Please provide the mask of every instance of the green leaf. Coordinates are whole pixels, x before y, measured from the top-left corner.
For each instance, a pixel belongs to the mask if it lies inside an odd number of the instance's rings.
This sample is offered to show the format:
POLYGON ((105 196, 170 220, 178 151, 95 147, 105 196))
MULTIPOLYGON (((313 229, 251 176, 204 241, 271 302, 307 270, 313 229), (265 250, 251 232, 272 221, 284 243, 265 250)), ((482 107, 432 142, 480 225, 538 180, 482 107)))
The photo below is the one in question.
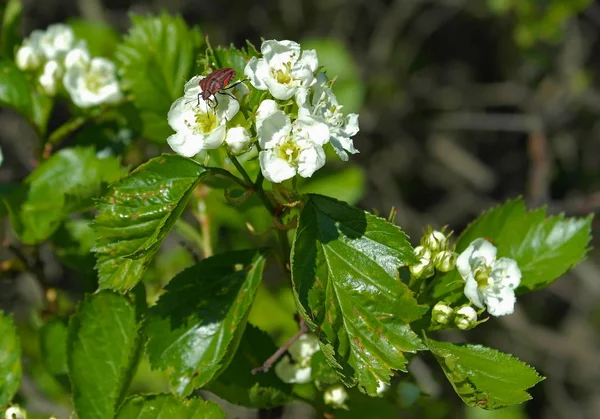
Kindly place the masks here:
POLYGON ((9 58, 13 58, 17 46, 21 41, 19 30, 22 18, 22 11, 23 7, 20 0, 8 0, 4 10, 1 29, 1 48, 0 55, 9 58))
POLYGON ((301 41, 302 49, 315 49, 318 55, 319 65, 323 66, 327 76, 331 79, 336 79, 332 89, 338 99, 339 104, 345 107, 343 112, 347 113, 358 112, 360 109, 364 100, 365 88, 362 82, 356 61, 344 44, 338 40, 331 38, 311 38, 301 41))
POLYGON ((133 396, 127 400, 116 416, 116 419, 164 419, 168 418, 187 419, 225 419, 225 414, 217 404, 209 401, 205 401, 199 398, 194 398, 181 400, 169 394, 160 394, 162 395, 139 396, 133 396))
POLYGON ((12 318, 0 311, 0 371, 2 372, 0 375, 0 407, 11 401, 18 389, 20 384, 22 374, 21 363, 21 347, 14 323, 12 318))
POLYGON ((173 133, 167 122, 167 114, 172 103, 183 94, 183 86, 194 74, 195 58, 201 43, 201 33, 195 28, 188 28, 183 19, 162 14, 157 17, 148 17, 132 16, 132 27, 125 39, 117 48, 115 55, 120 70, 122 87, 133 94, 133 102, 140 111, 144 126, 142 136, 159 143, 164 143, 167 137, 173 133))
POLYGON ((102 56, 100 57, 112 58, 120 38, 119 32, 115 28, 103 21, 98 20, 94 21, 88 19, 78 18, 69 18, 67 24, 73 29, 76 38, 85 40, 92 57, 102 56))
POLYGON ((205 389, 232 403, 249 407, 267 409, 283 405, 290 401, 292 386, 281 381, 274 372, 274 367, 265 373, 252 374, 252 370, 262 365, 278 348, 272 341, 268 334, 249 323, 245 330, 236 353, 228 368, 215 380, 208 384, 205 389))
POLYGON ((99 272, 99 288, 110 288, 123 291, 129 290, 139 281, 163 239, 175 223, 184 209, 191 193, 206 171, 203 167, 194 161, 177 155, 161 155, 140 166, 129 175, 110 187, 108 192, 97 204, 98 214, 93 227, 99 236, 94 249, 98 261, 96 267, 99 272))
POLYGON ((299 311, 315 333, 320 337, 324 354, 346 384, 353 385, 358 381, 361 390, 374 396, 380 380, 388 383, 393 370, 406 371, 406 359, 402 352, 413 352, 425 348, 408 324, 421 316, 427 309, 418 305, 411 292, 399 278, 398 268, 416 260, 407 237, 400 228, 370 214, 333 199, 318 195, 310 195, 300 217, 292 253, 292 278, 299 311))
POLYGON ((43 135, 46 129, 46 126, 52 106, 52 101, 49 97, 38 94, 30 85, 25 74, 18 69, 11 60, 0 58, 0 85, 0 106, 10 107, 24 116, 36 129, 39 135, 43 135))
POLYGON ((145 331, 149 339, 146 348, 153 368, 168 370, 172 387, 176 393, 182 396, 187 395, 195 388, 203 386, 227 367, 236 350, 245 327, 249 310, 261 279, 265 261, 265 255, 254 250, 222 253, 201 261, 173 278, 165 288, 167 292, 161 296, 156 306, 150 308, 150 317, 145 331))
POLYGON ((94 419, 113 418, 118 407, 123 400, 141 353, 142 340, 137 321, 135 307, 127 298, 109 291, 103 291, 93 295, 88 295, 79 306, 77 313, 72 316, 69 323, 67 345, 67 364, 72 387, 74 405, 80 419, 94 419))
MULTIPOLYGON (((533 290, 545 287, 552 283, 584 258, 589 249, 592 215, 585 218, 566 217, 562 214, 557 216, 547 217, 545 208, 528 211, 520 198, 505 203, 481 215, 462 233, 457 242, 456 251, 460 253, 465 250, 472 241, 478 238, 484 238, 492 242, 498 249, 497 257, 509 257, 517 262, 522 273, 521 292, 525 289, 533 290)), ((461 298, 464 282, 456 270, 437 277, 433 293, 434 300, 443 299, 448 302, 454 302, 461 298)))
POLYGON ((342 170, 336 170, 329 173, 321 171, 317 172, 313 177, 307 179, 300 184, 299 189, 302 194, 311 193, 325 195, 348 203, 351 205, 357 204, 363 196, 366 182, 364 170, 360 167, 351 165, 342 170))
POLYGON ((496 409, 521 403, 531 399, 531 396, 525 391, 544 379, 531 367, 510 355, 479 345, 460 345, 444 342, 439 342, 426 338, 425 342, 435 357, 456 392, 466 404, 472 407, 476 406, 485 409, 496 409))
MULTIPOLYGON (((65 221, 53 236, 52 241, 54 254, 60 259, 61 263, 83 275, 87 278, 96 278, 96 273, 94 269, 95 259, 92 251, 97 235, 91 226, 91 221, 86 219, 70 219, 65 221)), ((94 287, 96 289, 97 283, 94 287)))
POLYGON ((40 332, 40 342, 42 359, 46 367, 51 374, 58 376, 67 374, 67 339, 68 329, 66 324, 60 318, 52 318, 44 324, 40 332))
POLYGON ((72 212, 92 206, 91 198, 100 194, 102 187, 122 176, 125 172, 120 166, 119 162, 115 157, 98 158, 93 148, 69 148, 60 151, 44 162, 25 179, 23 187, 15 192, 5 203, 9 209, 13 228, 23 243, 36 244, 45 240, 56 231, 65 216, 72 212))

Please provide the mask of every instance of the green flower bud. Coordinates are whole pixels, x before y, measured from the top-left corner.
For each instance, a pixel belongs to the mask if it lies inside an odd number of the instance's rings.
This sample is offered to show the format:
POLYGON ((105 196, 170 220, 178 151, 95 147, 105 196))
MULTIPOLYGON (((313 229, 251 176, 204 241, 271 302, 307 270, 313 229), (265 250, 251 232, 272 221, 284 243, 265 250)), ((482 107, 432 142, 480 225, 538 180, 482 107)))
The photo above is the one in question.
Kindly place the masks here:
POLYGON ((454 322, 459 329, 463 330, 467 330, 473 328, 477 323, 477 314, 475 310, 470 306, 465 306, 456 311, 454 319, 454 322))
POLYGON ((443 250, 437 254, 434 258, 433 263, 436 269, 442 272, 448 272, 455 268, 456 264, 457 255, 455 252, 448 250, 443 250))
POLYGON ((449 305, 444 302, 439 302, 432 308, 432 319, 435 323, 442 324, 446 324, 452 319, 453 315, 453 309, 449 305))

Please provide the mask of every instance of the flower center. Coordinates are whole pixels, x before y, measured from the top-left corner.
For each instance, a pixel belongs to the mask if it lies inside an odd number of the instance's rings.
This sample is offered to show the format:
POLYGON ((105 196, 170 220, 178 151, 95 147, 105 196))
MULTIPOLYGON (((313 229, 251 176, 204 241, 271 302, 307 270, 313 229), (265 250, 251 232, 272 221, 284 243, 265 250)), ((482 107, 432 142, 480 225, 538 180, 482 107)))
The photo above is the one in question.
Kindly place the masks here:
POLYGON ((85 84, 88 90, 95 93, 99 92, 101 88, 107 84, 107 78, 105 75, 96 73, 87 73, 85 77, 85 84))
POLYGON ((282 159, 286 160, 288 163, 293 164, 296 162, 300 153, 300 148, 296 142, 290 139, 288 140, 278 148, 278 156, 282 159))
POLYGON ((282 68, 274 69, 276 68, 271 68, 271 75, 278 83, 283 84, 289 84, 292 82, 291 69, 291 63, 285 63, 282 68))
POLYGON ((197 112, 195 117, 196 127, 201 133, 206 134, 211 132, 217 128, 217 119, 215 113, 211 112, 197 112))
POLYGON ((488 266, 484 263, 480 263, 474 270, 474 277, 478 285, 478 287, 487 286, 488 284, 488 279, 490 278, 491 274, 491 267, 488 266))

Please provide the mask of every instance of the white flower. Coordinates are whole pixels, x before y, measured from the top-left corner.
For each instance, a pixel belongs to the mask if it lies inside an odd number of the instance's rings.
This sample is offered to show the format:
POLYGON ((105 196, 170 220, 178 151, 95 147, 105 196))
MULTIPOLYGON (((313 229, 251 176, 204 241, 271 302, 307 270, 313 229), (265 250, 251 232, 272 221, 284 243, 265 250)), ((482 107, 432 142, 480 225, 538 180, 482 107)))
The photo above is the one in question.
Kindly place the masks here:
POLYGON ((320 350, 319 341, 313 334, 303 334, 292 344, 288 350, 291 356, 287 355, 281 359, 275 367, 275 372, 281 380, 287 383, 306 383, 312 380, 311 357, 320 350))
POLYGON ((63 72, 61 65, 55 60, 51 60, 46 62, 43 68, 43 72, 39 78, 39 83, 45 93, 52 96, 56 93, 57 89, 58 82, 63 72))
POLYGON ((24 42, 22 46, 18 49, 15 57, 15 61, 18 68, 25 71, 37 69, 41 63, 41 58, 39 52, 31 45, 27 42, 24 42))
POLYGON ((240 109, 238 101, 227 95, 219 95, 218 105, 213 101, 204 101, 200 95, 201 89, 198 82, 204 78, 200 76, 195 76, 184 85, 184 95, 173 103, 168 114, 168 123, 176 132, 167 139, 168 144, 177 153, 187 157, 192 157, 205 149, 216 149, 222 145, 226 137, 226 123, 232 119, 240 109))
POLYGON ((482 238, 478 238, 472 242, 464 252, 458 257, 456 265, 461 277, 466 281, 464 292, 468 299, 479 308, 486 308, 489 313, 494 316, 499 316, 510 314, 514 311, 515 297, 514 291, 520 283, 521 273, 516 262, 508 258, 496 259, 497 248, 489 242, 482 238))
POLYGON ((323 399, 325 403, 334 407, 335 408, 346 408, 345 403, 348 398, 348 394, 344 386, 340 384, 341 385, 336 385, 328 388, 324 393, 323 399))
POLYGON ((417 278, 427 278, 431 277, 434 273, 434 267, 432 263, 432 254, 429 250, 422 246, 417 246, 414 250, 415 255, 418 259, 418 262, 408 267, 413 276, 417 278))
POLYGON ((449 305, 444 302, 439 302, 432 308, 432 320, 439 324, 446 324, 450 321, 453 316, 453 309, 449 305))
POLYGON ((477 319, 477 312, 471 306, 466 306, 459 309, 455 314, 454 322, 458 328, 462 330, 466 330, 471 328, 476 325, 477 319))
POLYGON ((92 58, 87 65, 73 65, 68 69, 63 78, 63 83, 71 98, 74 104, 81 108, 85 108, 107 103, 117 103, 122 100, 123 96, 116 75, 115 64, 110 60, 103 58, 92 58))
POLYGON ((67 70, 75 66, 85 67, 90 63, 91 58, 86 42, 82 40, 73 48, 67 53, 64 59, 64 65, 67 70))
POLYGON ((319 64, 315 50, 306 50, 301 52, 300 45, 296 42, 284 40, 285 41, 268 40, 263 42, 261 46, 262 58, 252 57, 245 68, 244 72, 254 87, 260 90, 268 90, 275 99, 286 100, 292 97, 299 87, 308 87, 315 83, 314 74, 319 64))
POLYGON ((276 103, 271 100, 264 100, 257 110, 256 123, 260 148, 259 158, 262 172, 265 178, 274 183, 278 183, 291 178, 298 174, 303 177, 311 177, 313 173, 324 165, 326 157, 322 146, 326 143, 329 137, 329 130, 328 126, 316 118, 301 112, 293 124, 288 115, 278 109, 276 103))
POLYGON ((352 137, 357 134, 359 130, 357 114, 344 115, 341 111, 343 106, 338 104, 336 96, 328 85, 326 75, 320 72, 316 76, 317 81, 314 87, 314 91, 311 97, 311 89, 307 88, 299 88, 296 95, 296 101, 299 107, 308 111, 310 114, 322 119, 329 126, 330 132, 330 142, 338 156, 345 162, 349 159, 348 153, 354 154, 358 153, 353 144, 352 137))
POLYGON ((26 419, 27 417, 27 412, 23 409, 18 406, 10 406, 5 412, 5 418, 8 419, 26 419))
POLYGON ((75 36, 73 31, 68 25, 62 24, 52 24, 44 31, 36 30, 32 32, 29 39, 34 48, 38 48, 48 60, 57 59, 62 59, 72 47, 75 40, 75 36))
POLYGON ((243 127, 238 126, 229 129, 225 138, 225 142, 233 154, 236 155, 240 154, 248 150, 248 149, 251 144, 251 138, 247 130, 243 127))

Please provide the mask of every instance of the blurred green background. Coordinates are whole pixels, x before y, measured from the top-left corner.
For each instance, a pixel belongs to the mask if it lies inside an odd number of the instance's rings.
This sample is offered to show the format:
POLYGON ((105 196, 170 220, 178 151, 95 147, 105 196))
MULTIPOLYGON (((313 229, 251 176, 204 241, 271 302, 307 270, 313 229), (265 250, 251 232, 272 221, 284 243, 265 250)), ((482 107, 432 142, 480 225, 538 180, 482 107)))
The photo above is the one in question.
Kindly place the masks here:
MULTIPOLYGON (((318 175, 301 185, 304 190, 328 194, 386 215, 393 206, 398 210, 397 222, 416 242, 426 223, 459 231, 478 213, 507 198, 522 194, 530 206, 548 205, 550 212, 583 215, 600 208, 600 48, 600 3, 587 0, 403 0, 234 1, 25 0, 24 4, 23 35, 56 22, 70 22, 95 55, 111 56, 120 35, 128 30, 129 13, 175 12, 209 36, 212 45, 245 45, 246 38, 258 46, 261 39, 291 39, 316 50, 330 77, 338 76, 334 89, 347 112, 359 112, 361 130, 354 142, 361 152, 345 164, 333 157, 318 175)), ((447 333, 441 338, 477 342, 514 354, 535 367, 548 378, 532 390, 534 400, 516 408, 492 413, 464 407, 431 359, 415 359, 409 367, 423 393, 416 411, 389 411, 376 416, 366 403, 360 415, 367 417, 480 418, 591 418, 600 416, 600 269, 598 253, 593 250, 590 257, 553 286, 520 299, 515 315, 492 320, 468 334, 447 333)), ((39 248, 48 279, 68 307, 78 300, 84 291, 94 289, 93 257, 88 254, 94 239, 86 222, 77 219, 65 225, 47 246, 39 248), (85 279, 71 268, 84 269, 85 279)), ((25 375, 20 395, 28 400, 31 411, 66 415, 68 399, 59 379, 51 377, 40 360, 38 336, 25 327, 19 329, 23 339, 25 375)), ((14 112, 4 110, 0 112, 0 143, 6 159, 0 169, 0 184, 19 182, 33 170, 39 144, 33 130, 14 112)), ((293 303, 287 286, 273 269, 259 293, 250 321, 270 332, 279 344, 294 333, 293 303)), ((224 202, 221 191, 206 191, 206 208, 215 240, 221 248, 247 246, 261 239, 230 233, 250 221, 258 232, 269 224, 254 207, 242 208, 243 218, 224 202)), ((146 280, 149 289, 157 288, 194 260, 178 240, 199 240, 187 220, 165 244, 146 280)), ((31 322, 30 311, 41 303, 40 290, 27 274, 3 269, 0 278, 0 306, 31 322)), ((308 418, 313 414, 308 406, 295 405, 279 411, 259 411, 230 407, 230 418, 308 418)), ((168 152, 168 146, 144 141, 123 142, 131 168, 160 152, 168 152)), ((157 391, 165 388, 164 380, 143 362, 134 384, 134 391, 157 391)), ((49 129, 58 127, 68 116, 67 108, 59 106, 53 113, 49 129)), ((393 389, 410 403, 412 388, 401 385, 393 389)), ((106 129, 100 136, 109 140, 124 134, 106 129)), ((2 220, 2 236, 9 234, 6 220, 2 220)), ((62 333, 59 325, 47 333, 62 333)), ((63 146, 78 144, 76 137, 63 146)))

